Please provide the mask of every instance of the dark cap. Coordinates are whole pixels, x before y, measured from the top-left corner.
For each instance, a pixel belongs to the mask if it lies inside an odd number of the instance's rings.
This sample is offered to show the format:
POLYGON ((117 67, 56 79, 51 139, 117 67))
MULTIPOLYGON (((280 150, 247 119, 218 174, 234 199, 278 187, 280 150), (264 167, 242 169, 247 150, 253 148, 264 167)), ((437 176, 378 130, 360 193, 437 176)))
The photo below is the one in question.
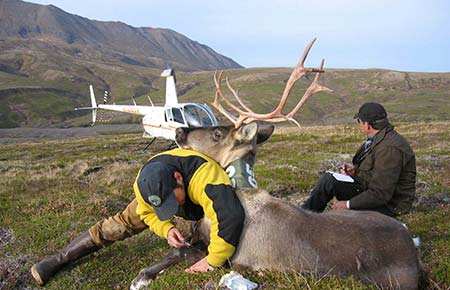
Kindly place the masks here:
POLYGON ((369 102, 368 103, 364 103, 359 109, 358 113, 354 115, 354 119, 360 118, 363 121, 369 122, 383 119, 387 117, 387 115, 386 111, 382 105, 377 103, 369 102))
POLYGON ((178 203, 174 191, 174 180, 173 171, 166 165, 160 162, 150 162, 143 166, 137 179, 137 185, 142 198, 150 205, 151 205, 158 217, 158 219, 162 221, 170 219, 178 210, 178 203))

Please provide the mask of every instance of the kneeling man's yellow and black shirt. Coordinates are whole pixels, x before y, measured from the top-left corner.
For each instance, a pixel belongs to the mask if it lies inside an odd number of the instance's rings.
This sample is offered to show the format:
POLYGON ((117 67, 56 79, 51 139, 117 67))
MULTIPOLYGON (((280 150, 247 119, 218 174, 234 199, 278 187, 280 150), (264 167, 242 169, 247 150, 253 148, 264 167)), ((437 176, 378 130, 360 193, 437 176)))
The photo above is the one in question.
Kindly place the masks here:
MULTIPOLYGON (((190 220, 200 220, 205 216, 211 221, 210 244, 208 248, 209 253, 207 259, 208 263, 213 266, 220 266, 232 256, 239 241, 245 216, 243 208, 231 185, 230 179, 217 162, 199 152, 177 148, 154 156, 147 162, 160 162, 165 164, 175 171, 179 172, 183 175, 186 192, 186 199, 184 205, 179 207, 178 212, 174 215, 190 220)), ((135 181, 134 188, 138 204, 136 212, 140 217, 150 228, 153 232, 162 237, 167 238, 168 231, 175 225, 169 220, 165 221, 159 220, 151 205, 146 202, 135 181)))

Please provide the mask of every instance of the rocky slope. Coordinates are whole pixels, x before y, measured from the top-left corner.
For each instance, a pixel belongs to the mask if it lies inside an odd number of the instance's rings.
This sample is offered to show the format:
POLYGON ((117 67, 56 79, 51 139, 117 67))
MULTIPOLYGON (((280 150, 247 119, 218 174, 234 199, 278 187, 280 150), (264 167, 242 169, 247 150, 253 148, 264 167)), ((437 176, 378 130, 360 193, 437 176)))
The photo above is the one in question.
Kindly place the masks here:
MULTIPOLYGON (((62 49, 69 53, 73 58, 84 58, 94 60, 100 55, 104 60, 121 62, 128 64, 159 68, 164 65, 171 64, 178 69, 189 71, 202 70, 210 70, 242 67, 229 58, 219 54, 207 46, 190 39, 172 30, 146 27, 137 28, 120 22, 104 22, 92 20, 68 13, 52 5, 39 5, 16 0, 0 0, 0 38, 4 44, 8 40, 14 40, 27 46, 34 43, 45 42, 53 49, 45 51, 48 57, 62 49), (84 52, 96 50, 96 54, 84 52)), ((39 48, 44 45, 34 44, 39 48)))

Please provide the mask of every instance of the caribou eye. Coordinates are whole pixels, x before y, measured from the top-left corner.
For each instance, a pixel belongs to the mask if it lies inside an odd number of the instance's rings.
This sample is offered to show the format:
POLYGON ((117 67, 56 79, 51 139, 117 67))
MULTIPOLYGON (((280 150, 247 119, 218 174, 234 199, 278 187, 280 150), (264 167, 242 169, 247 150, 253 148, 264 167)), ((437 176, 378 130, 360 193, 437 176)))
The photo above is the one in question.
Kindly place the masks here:
POLYGON ((217 129, 215 131, 214 129, 213 137, 215 141, 217 141, 221 139, 222 135, 221 131, 217 129))

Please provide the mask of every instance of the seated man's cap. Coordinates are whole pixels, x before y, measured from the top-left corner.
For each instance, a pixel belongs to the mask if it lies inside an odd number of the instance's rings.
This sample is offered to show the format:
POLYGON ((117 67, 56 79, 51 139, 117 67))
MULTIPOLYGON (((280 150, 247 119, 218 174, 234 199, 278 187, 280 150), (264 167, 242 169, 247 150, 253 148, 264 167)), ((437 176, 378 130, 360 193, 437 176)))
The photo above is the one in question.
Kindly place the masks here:
POLYGON ((178 203, 174 192, 175 182, 172 169, 171 171, 168 166, 160 162, 149 162, 143 166, 137 179, 137 184, 141 195, 146 202, 151 205, 158 217, 158 219, 162 221, 170 219, 178 210, 178 203))
POLYGON ((382 105, 378 103, 368 102, 369 103, 364 103, 359 109, 358 113, 354 115, 354 119, 360 118, 363 121, 369 122, 383 119, 387 117, 387 115, 386 111, 382 105))

